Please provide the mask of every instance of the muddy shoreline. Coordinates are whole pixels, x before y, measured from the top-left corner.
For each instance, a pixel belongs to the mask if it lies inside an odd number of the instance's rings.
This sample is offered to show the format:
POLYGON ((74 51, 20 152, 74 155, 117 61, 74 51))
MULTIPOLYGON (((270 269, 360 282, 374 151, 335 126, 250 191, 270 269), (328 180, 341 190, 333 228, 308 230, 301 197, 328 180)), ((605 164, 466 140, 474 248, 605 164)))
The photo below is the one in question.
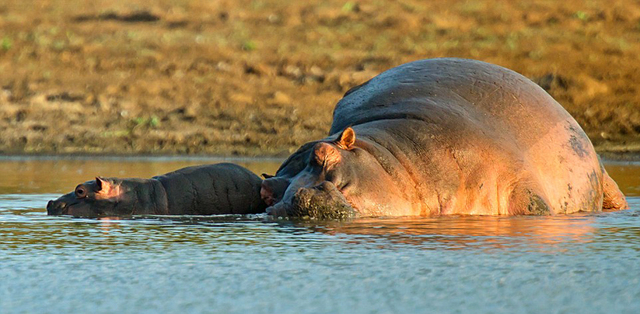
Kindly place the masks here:
POLYGON ((387 69, 414 60, 439 57, 470 58, 494 63, 518 71, 543 87, 573 115, 592 140, 597 151, 607 159, 637 160, 640 155, 640 94, 636 86, 640 78, 640 7, 636 1, 569 1, 541 3, 490 0, 441 2, 407 1, 326 1, 315 3, 264 0, 218 1, 96 1, 84 3, 33 0, 2 2, 0 10, 0 155, 124 155, 266 156, 285 157, 303 143, 327 136, 333 108, 345 91, 387 69))

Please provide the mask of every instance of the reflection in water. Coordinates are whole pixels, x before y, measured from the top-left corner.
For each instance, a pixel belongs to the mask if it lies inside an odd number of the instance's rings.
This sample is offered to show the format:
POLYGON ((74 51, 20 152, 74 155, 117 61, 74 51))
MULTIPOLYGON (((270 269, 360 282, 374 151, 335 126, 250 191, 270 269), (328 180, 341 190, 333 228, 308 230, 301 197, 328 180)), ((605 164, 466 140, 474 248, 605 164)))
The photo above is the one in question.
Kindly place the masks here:
MULTIPOLYGON (((598 222, 613 214, 555 216, 551 217, 472 217, 390 218, 370 218, 347 221, 293 221, 277 219, 264 215, 242 216, 238 215, 181 217, 177 216, 133 217, 123 220, 117 217, 103 218, 98 220, 61 217, 48 217, 40 210, 25 210, 18 212, 5 212, 0 217, 4 222, 0 227, 0 236, 5 244, 38 250, 50 248, 75 246, 79 249, 102 250, 148 250, 160 244, 163 248, 175 243, 207 244, 213 246, 242 243, 257 244, 256 239, 246 240, 262 234, 265 245, 285 245, 278 240, 283 236, 309 235, 316 236, 324 235, 323 240, 332 239, 341 242, 362 245, 371 245, 376 248, 408 244, 424 249, 480 249, 532 251, 558 251, 565 250, 564 246, 593 242, 597 233, 601 231, 597 226, 598 222), (15 215, 22 219, 6 219, 15 215)), ((619 235, 627 234, 629 230, 619 228, 611 231, 619 235)), ((627 210, 624 217, 633 217, 637 212, 627 210)))
POLYGON ((345 235, 354 237, 361 241, 376 241, 380 238, 391 243, 401 243, 419 245, 432 248, 448 248, 452 249, 481 248, 507 249, 519 245, 525 245, 536 249, 542 245, 548 249, 555 249, 554 244, 587 242, 591 240, 596 229, 592 226, 595 216, 561 216, 559 217, 451 217, 417 218, 361 219, 349 223, 329 222, 323 224, 310 226, 313 230, 337 236, 345 235))
MULTIPOLYGON (((5 161, 0 161, 6 171, 0 177, 0 312, 55 313, 86 312, 96 313, 131 312, 314 313, 414 313, 431 312, 538 313, 555 312, 578 313, 638 313, 640 299, 640 197, 629 198, 631 210, 611 213, 541 217, 457 217, 356 219, 349 221, 290 221, 259 215, 248 216, 182 217, 177 216, 88 219, 46 216, 44 206, 48 200, 97 174, 146 177, 202 162, 158 162, 33 160, 25 162, 5 161)), ((616 165, 607 169, 627 194, 639 195, 639 166, 616 165)), ((277 163, 246 164, 252 171, 273 173, 277 163)))

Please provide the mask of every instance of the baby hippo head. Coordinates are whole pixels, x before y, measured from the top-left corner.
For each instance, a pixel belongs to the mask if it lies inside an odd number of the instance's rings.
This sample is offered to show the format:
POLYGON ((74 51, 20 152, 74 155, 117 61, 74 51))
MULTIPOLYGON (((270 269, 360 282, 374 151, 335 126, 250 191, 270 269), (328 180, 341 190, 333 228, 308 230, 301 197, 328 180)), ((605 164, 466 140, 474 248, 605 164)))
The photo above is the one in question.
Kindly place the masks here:
POLYGON ((77 185, 74 191, 57 198, 59 199, 49 201, 47 205, 47 211, 48 215, 69 215, 83 217, 92 217, 114 215, 124 215, 133 214, 136 208, 140 206, 138 199, 138 187, 146 185, 144 179, 126 179, 126 182, 121 179, 96 177, 96 179, 77 185))

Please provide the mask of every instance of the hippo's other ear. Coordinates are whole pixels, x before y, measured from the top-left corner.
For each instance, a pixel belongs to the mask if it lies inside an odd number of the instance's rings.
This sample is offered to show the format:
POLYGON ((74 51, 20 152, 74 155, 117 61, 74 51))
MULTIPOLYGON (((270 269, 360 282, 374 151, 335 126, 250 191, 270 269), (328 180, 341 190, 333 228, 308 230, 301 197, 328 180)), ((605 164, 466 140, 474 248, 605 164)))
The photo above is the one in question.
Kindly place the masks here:
POLYGON ((265 173, 262 173, 262 177, 265 179, 268 179, 276 176, 273 175, 270 175, 265 173))
POLYGON ((316 145, 314 149, 315 162, 319 165, 327 169, 331 169, 338 163, 341 161, 341 157, 340 153, 337 148, 327 143, 323 143, 321 142, 316 145))
POLYGON ((347 127, 346 129, 342 131, 342 132, 338 138, 335 143, 339 148, 347 150, 351 150, 356 140, 356 137, 355 132, 351 127, 347 127))

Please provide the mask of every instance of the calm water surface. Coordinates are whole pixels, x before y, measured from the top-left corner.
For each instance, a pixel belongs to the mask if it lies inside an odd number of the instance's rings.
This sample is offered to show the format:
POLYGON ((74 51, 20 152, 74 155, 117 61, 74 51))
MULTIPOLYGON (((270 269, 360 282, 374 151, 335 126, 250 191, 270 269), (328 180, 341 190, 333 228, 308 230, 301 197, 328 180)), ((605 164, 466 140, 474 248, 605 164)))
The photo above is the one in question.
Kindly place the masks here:
MULTIPOLYGON (((294 222, 269 219, 263 216, 239 217, 142 217, 132 220, 96 220, 46 216, 44 207, 47 201, 96 176, 152 176, 185 166, 213 162, 209 160, 141 159, 71 160, 11 158, 0 161, 0 313, 430 313, 640 313, 640 164, 610 164, 606 167, 629 197, 632 209, 621 212, 549 217, 457 217, 394 219, 363 219, 345 222, 294 222)), ((274 173, 278 162, 238 162, 256 172, 274 173)))

